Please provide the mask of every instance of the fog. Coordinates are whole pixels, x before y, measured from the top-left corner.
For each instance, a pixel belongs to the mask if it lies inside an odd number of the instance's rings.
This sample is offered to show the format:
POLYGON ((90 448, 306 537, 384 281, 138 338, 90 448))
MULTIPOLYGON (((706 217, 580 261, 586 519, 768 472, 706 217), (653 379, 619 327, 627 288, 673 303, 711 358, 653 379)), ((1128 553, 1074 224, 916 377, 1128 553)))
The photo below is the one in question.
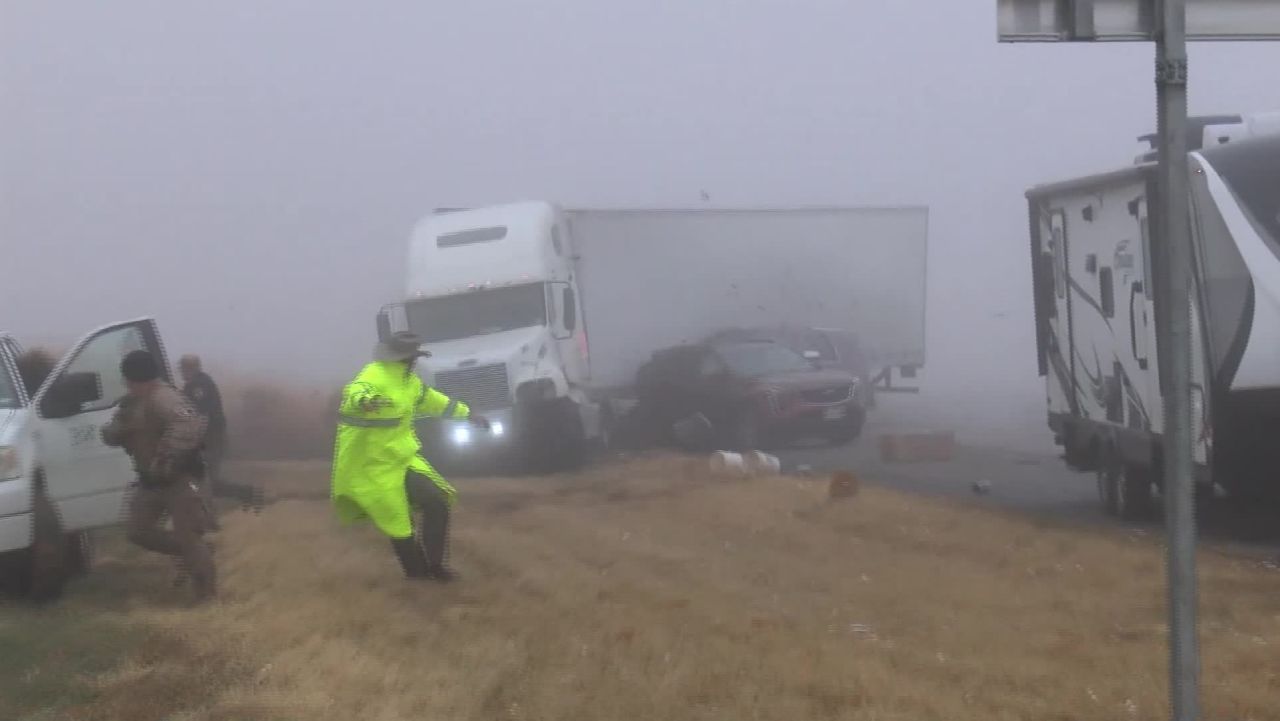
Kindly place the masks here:
MULTIPOLYGON (((995 42, 994 2, 931 3, 927 15, 912 4, 798 0, 411 2, 356 3, 309 0, 208 4, 145 0, 93 3, 8 0, 0 10, 0 324, 28 342, 71 338, 95 325, 140 314, 158 317, 172 353, 201 351, 214 369, 232 364, 249 372, 331 383, 353 371, 369 354, 377 307, 397 298, 411 225, 434 207, 545 198, 578 207, 924 204, 930 206, 927 391, 938 398, 976 403, 965 412, 1000 416, 1041 402, 1035 364, 1024 190, 1032 184, 1127 164, 1137 151, 1136 136, 1155 128, 1150 46, 1000 46, 995 42)), ((1232 71, 1280 64, 1280 47, 1199 44, 1192 47, 1192 112, 1231 112, 1280 107, 1280 89, 1232 71)))

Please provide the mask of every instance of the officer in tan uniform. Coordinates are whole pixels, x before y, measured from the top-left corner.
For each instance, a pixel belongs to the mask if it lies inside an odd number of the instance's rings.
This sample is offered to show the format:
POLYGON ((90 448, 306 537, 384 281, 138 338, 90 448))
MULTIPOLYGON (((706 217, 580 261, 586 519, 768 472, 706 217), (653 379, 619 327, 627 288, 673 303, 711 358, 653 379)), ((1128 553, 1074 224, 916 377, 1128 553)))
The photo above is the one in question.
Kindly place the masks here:
POLYGON ((123 447, 133 460, 138 480, 129 505, 127 527, 130 541, 145 549, 179 558, 192 578, 198 603, 212 599, 216 591, 216 574, 210 550, 201 537, 206 520, 198 488, 202 472, 199 451, 203 439, 204 423, 178 391, 162 379, 158 360, 147 351, 134 351, 123 358, 120 369, 129 389, 113 418, 101 431, 103 442, 110 446, 123 447), (166 513, 172 520, 173 531, 163 530, 160 525, 166 513))

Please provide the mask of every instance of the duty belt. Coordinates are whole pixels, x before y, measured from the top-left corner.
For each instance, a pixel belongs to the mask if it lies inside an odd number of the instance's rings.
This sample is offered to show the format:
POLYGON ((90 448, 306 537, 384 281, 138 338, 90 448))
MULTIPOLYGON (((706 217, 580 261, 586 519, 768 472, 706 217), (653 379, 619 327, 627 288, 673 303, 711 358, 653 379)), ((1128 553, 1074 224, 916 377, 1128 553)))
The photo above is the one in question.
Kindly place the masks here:
POLYGON ((364 428, 394 428, 400 425, 402 419, 396 418, 362 418, 343 414, 339 416, 339 423, 348 426, 364 428))

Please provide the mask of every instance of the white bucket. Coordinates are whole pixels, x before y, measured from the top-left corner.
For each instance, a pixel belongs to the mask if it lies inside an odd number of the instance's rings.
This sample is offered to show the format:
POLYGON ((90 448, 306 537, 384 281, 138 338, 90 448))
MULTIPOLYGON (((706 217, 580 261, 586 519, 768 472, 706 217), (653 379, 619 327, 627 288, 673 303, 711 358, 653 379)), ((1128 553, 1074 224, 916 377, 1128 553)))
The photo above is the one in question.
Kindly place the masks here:
POLYGON ((781 468, 780 459, 770 454, 759 451, 752 451, 747 454, 745 459, 747 467, 753 475, 779 475, 781 468))
POLYGON ((722 451, 717 451, 710 456, 710 468, 713 474, 721 476, 739 476, 746 475, 748 469, 743 456, 737 453, 722 451))

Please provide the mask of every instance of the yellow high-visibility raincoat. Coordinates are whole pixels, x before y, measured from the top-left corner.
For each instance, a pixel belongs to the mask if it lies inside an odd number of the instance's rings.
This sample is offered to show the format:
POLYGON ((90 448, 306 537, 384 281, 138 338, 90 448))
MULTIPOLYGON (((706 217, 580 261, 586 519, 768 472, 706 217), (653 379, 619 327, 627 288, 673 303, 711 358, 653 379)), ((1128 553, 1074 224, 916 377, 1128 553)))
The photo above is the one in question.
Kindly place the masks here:
POLYGON ((409 504, 404 484, 406 472, 411 471, 427 476, 445 495, 451 506, 456 498, 456 490, 419 454, 420 446, 413 424, 415 418, 430 417, 464 419, 470 416, 470 408, 425 385, 416 373, 408 371, 406 362, 376 361, 365 366, 353 381, 344 388, 335 447, 331 494, 339 519, 346 524, 369 518, 388 536, 399 539, 413 536, 409 504), (376 397, 384 398, 388 403, 377 411, 363 411, 360 403, 376 397))

